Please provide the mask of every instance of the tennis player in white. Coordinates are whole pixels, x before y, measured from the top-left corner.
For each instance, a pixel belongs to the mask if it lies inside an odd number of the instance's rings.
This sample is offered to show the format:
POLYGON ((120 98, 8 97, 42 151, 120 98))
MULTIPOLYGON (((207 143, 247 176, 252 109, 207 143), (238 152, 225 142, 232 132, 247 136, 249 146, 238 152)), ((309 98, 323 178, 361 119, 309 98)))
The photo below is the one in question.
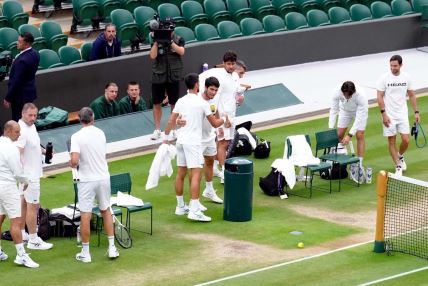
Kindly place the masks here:
POLYGON ((80 253, 76 254, 76 260, 87 263, 91 262, 91 256, 89 250, 90 228, 90 222, 94 199, 98 199, 98 206, 103 217, 104 227, 108 237, 108 257, 112 259, 117 258, 119 255, 114 243, 114 238, 113 221, 110 210, 110 198, 111 194, 110 179, 106 157, 106 148, 107 146, 105 134, 102 130, 94 126, 94 114, 91 108, 85 107, 79 111, 79 118, 83 127, 71 136, 71 144, 70 151, 71 157, 70 164, 73 169, 79 167, 79 176, 80 180, 77 184, 78 188, 78 197, 81 219, 81 223, 80 227, 82 243, 82 249, 80 253))
POLYGON ((191 73, 186 76, 184 81, 188 90, 187 94, 178 100, 170 117, 163 138, 163 144, 169 143, 170 136, 169 135, 178 118, 184 121, 184 126, 177 130, 177 139, 176 143, 177 151, 177 162, 178 170, 175 182, 175 187, 177 202, 175 213, 177 215, 183 215, 187 214, 187 217, 192 220, 208 222, 212 219, 205 215, 200 207, 199 198, 201 172, 204 161, 202 153, 202 132, 204 117, 208 120, 213 127, 220 127, 228 118, 218 119, 212 114, 209 104, 198 95, 199 87, 199 78, 197 74, 191 73), (184 203, 183 192, 184 181, 188 168, 190 171, 190 192, 191 200, 188 208, 184 203))
MULTIPOLYGON (((361 171, 355 168, 351 168, 351 174, 353 178, 357 178, 357 172, 362 179, 364 177, 363 160, 365 148, 365 141, 364 134, 367 122, 368 114, 368 100, 361 87, 356 86, 352 81, 347 81, 334 91, 331 108, 330 107, 329 128, 335 128, 337 116, 338 115, 337 125, 338 131, 338 136, 341 144, 348 145, 354 135, 356 136, 357 142, 357 152, 360 162, 359 166, 361 171), (345 134, 352 121, 354 121, 349 131, 345 136, 345 134)), ((362 181, 359 177, 357 180, 362 181)))
POLYGON ((399 55, 395 55, 390 58, 390 72, 384 74, 379 80, 377 84, 377 99, 382 117, 383 127, 383 135, 388 138, 389 151, 395 166, 396 174, 401 175, 407 168, 404 158, 404 154, 408 147, 410 138, 410 129, 406 96, 408 96, 414 112, 416 122, 420 122, 420 116, 417 104, 416 96, 414 92, 411 79, 407 74, 401 71, 402 63, 402 57, 399 55), (398 151, 396 145, 396 136, 398 132, 401 137, 401 142, 398 151))
POLYGON ((26 103, 23 107, 22 116, 18 123, 19 123, 21 130, 21 134, 16 143, 16 145, 20 151, 22 164, 24 171, 29 177, 29 181, 27 189, 23 192, 23 184, 20 185, 20 189, 22 193, 22 203, 21 210, 22 214, 21 229, 24 242, 28 240, 27 249, 47 250, 52 248, 54 244, 45 242, 37 235, 37 216, 40 205, 40 179, 43 175, 42 164, 42 154, 45 153, 45 149, 41 148, 39 136, 35 126, 35 122, 37 118, 38 110, 36 106, 32 103, 26 103), (25 225, 27 225, 28 231, 28 236, 25 231, 25 225))

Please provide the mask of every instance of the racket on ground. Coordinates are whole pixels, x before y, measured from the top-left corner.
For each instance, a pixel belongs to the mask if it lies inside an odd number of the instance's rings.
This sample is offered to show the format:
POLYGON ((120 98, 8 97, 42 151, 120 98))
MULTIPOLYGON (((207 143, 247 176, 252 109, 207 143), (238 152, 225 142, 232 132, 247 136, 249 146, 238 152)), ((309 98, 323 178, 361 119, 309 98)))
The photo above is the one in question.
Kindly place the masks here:
POLYGON ((128 228, 123 225, 114 214, 113 210, 110 206, 110 209, 112 216, 114 224, 114 235, 116 240, 120 246, 126 249, 132 247, 132 239, 129 232, 128 228))
MULTIPOLYGON (((80 178, 78 172, 78 166, 75 168, 71 168, 72 172, 73 181, 80 181, 80 178)), ((71 155, 70 151, 71 149, 71 141, 70 139, 66 141, 67 149, 70 155, 71 155)))

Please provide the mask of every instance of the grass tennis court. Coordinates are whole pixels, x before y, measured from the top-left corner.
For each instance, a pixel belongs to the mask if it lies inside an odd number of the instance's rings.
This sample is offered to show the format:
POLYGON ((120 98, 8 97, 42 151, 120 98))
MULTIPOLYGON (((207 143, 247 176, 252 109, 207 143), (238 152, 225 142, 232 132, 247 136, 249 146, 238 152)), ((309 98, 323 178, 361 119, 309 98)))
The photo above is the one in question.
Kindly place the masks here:
MULTIPOLYGON (((173 214, 176 202, 173 187, 173 178, 162 178, 158 187, 150 191, 143 190, 154 154, 146 155, 110 163, 110 174, 130 172, 133 180, 133 194, 154 205, 154 232, 152 236, 132 230, 134 246, 127 250, 119 249, 121 257, 113 262, 106 257, 107 239, 102 237, 101 247, 96 247, 96 234, 92 234, 91 247, 92 263, 88 265, 76 262, 73 255, 81 250, 76 247, 75 239, 53 238, 54 247, 50 252, 32 251, 32 258, 42 266, 38 269, 27 269, 13 265, 14 248, 11 243, 3 241, 1 246, 10 256, 8 260, 0 263, 0 285, 28 285, 31 278, 31 285, 191 285, 210 281, 260 268, 315 255, 373 239, 376 207, 376 175, 371 185, 363 185, 359 188, 343 184, 341 192, 326 193, 315 191, 312 200, 293 196, 286 200, 264 196, 258 186, 258 178, 267 174, 274 159, 283 156, 285 136, 305 133, 311 135, 311 141, 315 143, 314 132, 327 129, 327 118, 314 120, 257 132, 258 136, 272 141, 272 151, 269 159, 258 160, 251 157, 255 165, 253 207, 253 221, 243 223, 222 221, 223 207, 201 200, 208 209, 207 214, 214 219, 211 223, 196 223, 173 214), (299 241, 305 242, 305 249, 296 248, 299 241), (302 235, 290 235, 290 231, 302 231, 302 235)), ((356 247, 286 265, 266 271, 222 282, 218 285, 357 285, 426 266, 428 261, 413 256, 395 253, 391 256, 372 253, 373 243, 367 243, 356 247)), ((382 137, 380 116, 377 108, 371 108, 366 134, 367 147, 364 165, 372 167, 375 175, 381 168, 392 172, 393 166, 387 148, 386 139, 382 137)), ((42 180, 42 199, 43 207, 51 208, 60 207, 73 202, 74 195, 70 172, 49 177, 42 180)), ((422 180, 428 180, 427 163, 427 148, 417 150, 413 140, 405 157, 409 168, 405 175, 422 180)), ((391 280, 378 285, 423 285, 427 281, 428 271, 423 271, 391 280)), ((131 215, 133 228, 149 230, 149 211, 131 215)), ((424 129, 428 131, 428 97, 418 98, 424 129)), ((223 192, 219 180, 215 179, 215 186, 223 198, 223 192)), ((295 191, 304 191, 303 183, 297 183, 295 191)))

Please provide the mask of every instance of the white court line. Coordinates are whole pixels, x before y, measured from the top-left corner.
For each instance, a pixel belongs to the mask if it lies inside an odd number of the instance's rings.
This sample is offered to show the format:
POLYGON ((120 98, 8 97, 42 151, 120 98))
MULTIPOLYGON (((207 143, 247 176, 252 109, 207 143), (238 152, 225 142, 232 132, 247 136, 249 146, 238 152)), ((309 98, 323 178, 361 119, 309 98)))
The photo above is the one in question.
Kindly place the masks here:
POLYGON ((424 267, 420 268, 406 272, 398 274, 380 279, 362 284, 357 285, 360 286, 366 286, 376 284, 385 281, 394 279, 400 277, 404 276, 418 272, 423 271, 428 269, 428 265, 424 267))
POLYGON ((258 269, 253 270, 246 272, 214 280, 203 283, 195 285, 200 286, 209 285, 228 280, 249 275, 260 272, 288 265, 300 262, 314 258, 316 258, 345 250, 363 245, 369 243, 373 242, 373 240, 355 244, 344 247, 330 251, 321 253, 314 255, 282 263, 258 269))

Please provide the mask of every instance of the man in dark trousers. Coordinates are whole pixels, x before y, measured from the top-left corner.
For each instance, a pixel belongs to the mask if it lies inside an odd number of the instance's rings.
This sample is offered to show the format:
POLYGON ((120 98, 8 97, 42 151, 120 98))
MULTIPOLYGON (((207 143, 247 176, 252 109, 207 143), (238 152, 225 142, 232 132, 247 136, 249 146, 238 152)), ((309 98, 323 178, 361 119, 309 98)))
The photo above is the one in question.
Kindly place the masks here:
POLYGON ((12 119, 17 122, 21 117, 22 108, 25 103, 32 102, 37 98, 37 94, 35 82, 35 75, 39 65, 40 57, 38 52, 31 47, 34 41, 34 37, 30 33, 26 32, 18 36, 17 47, 21 51, 15 58, 11 67, 9 78, 7 95, 3 101, 4 108, 11 108, 12 112, 12 119))

